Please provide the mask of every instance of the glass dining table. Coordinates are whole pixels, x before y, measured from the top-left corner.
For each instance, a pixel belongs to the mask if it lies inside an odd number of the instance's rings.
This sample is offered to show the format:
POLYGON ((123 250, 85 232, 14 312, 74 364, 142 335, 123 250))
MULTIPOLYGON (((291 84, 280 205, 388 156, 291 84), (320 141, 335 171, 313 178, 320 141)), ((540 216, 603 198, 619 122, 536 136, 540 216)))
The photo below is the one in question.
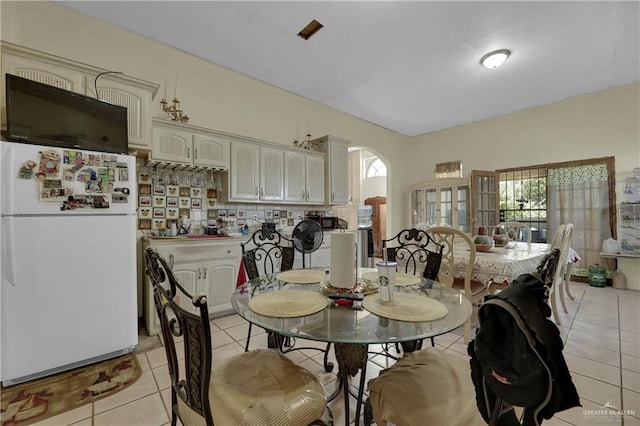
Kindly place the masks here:
MULTIPOLYGON (((327 399, 332 400, 342 391, 345 405, 345 422, 349 425, 349 402, 350 394, 348 377, 361 372, 356 401, 356 414, 355 425, 359 423, 369 349, 369 345, 408 342, 437 336, 451 331, 462 325, 472 316, 472 304, 458 291, 431 280, 419 277, 407 285, 395 287, 394 300, 388 307, 380 304, 377 291, 364 296, 363 302, 352 303, 345 299, 337 301, 327 296, 332 292, 323 281, 323 272, 306 269, 266 275, 250 280, 236 289, 230 301, 236 313, 251 323, 275 332, 283 337, 294 337, 333 344, 338 367, 339 388, 327 399), (413 310, 413 304, 419 302, 432 304, 442 310, 438 318, 423 320, 429 316, 402 317, 413 310), (397 314, 387 312, 392 307, 397 314)), ((374 269, 359 268, 358 277, 365 274, 376 274, 374 269)))

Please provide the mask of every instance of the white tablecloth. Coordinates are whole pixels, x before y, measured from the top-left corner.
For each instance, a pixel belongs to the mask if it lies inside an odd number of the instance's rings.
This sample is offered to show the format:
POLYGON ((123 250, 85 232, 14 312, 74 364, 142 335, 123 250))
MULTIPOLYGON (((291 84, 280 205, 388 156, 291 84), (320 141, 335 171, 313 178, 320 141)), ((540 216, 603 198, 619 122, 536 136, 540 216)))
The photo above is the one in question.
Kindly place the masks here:
MULTIPOLYGON (((477 252, 473 272, 473 279, 488 285, 492 282, 507 284, 520 275, 526 273, 533 273, 545 254, 549 252, 550 245, 545 243, 516 243, 515 248, 495 248, 488 252, 477 252)), ((455 244, 454 249, 455 271, 456 277, 463 278, 469 259, 469 250, 467 244, 455 244)))

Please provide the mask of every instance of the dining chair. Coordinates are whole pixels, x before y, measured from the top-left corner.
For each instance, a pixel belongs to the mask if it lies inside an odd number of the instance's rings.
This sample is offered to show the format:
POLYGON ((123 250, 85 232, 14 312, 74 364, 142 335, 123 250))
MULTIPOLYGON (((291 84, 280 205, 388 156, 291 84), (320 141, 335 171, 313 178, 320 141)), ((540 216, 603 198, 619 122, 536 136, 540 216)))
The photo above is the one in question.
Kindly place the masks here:
POLYGON ((210 323, 206 296, 202 294, 190 294, 176 278, 164 258, 149 247, 145 252, 146 262, 146 273, 152 281, 155 307, 160 320, 163 343, 166 353, 171 381, 171 425, 176 426, 178 418, 184 426, 199 425, 211 426, 215 425, 282 424, 331 424, 331 414, 328 408, 324 389, 318 378, 308 370, 295 364, 276 349, 260 349, 247 352, 213 363, 210 323), (183 353, 178 354, 178 348, 182 348, 183 353))
POLYGON ((419 274, 426 278, 435 280, 439 271, 442 259, 443 245, 436 243, 426 230, 412 229, 403 229, 390 239, 385 239, 381 240, 383 252, 387 260, 398 264, 397 270, 408 274, 415 275, 419 274))
MULTIPOLYGON (((436 280, 440 268, 444 246, 434 241, 427 231, 414 228, 400 230, 394 237, 387 239, 383 239, 381 242, 383 254, 389 262, 397 262, 397 271, 413 275, 420 275, 425 278, 429 279, 436 280)), ((422 340, 399 343, 405 353, 414 351, 422 348, 422 340)), ((435 346, 434 338, 431 338, 432 346, 435 346)), ((398 344, 396 344, 396 350, 398 350, 398 344)))
MULTIPOLYGON (((295 253, 292 240, 287 238, 276 230, 265 228, 255 231, 249 239, 241 244, 243 264, 247 275, 247 281, 265 275, 293 269, 295 253)), ((268 338, 268 347, 273 348, 280 344, 287 344, 286 338, 282 339, 276 338, 273 332, 267 330, 268 338)), ((245 353, 249 350, 252 329, 252 325, 250 322, 249 325, 245 347, 245 353)))
MULTIPOLYGON (((442 260, 437 279, 440 283, 463 291, 466 298, 473 304, 479 303, 488 290, 486 285, 478 281, 473 279, 473 269, 475 265, 476 251, 476 247, 469 235, 456 228, 441 226, 435 226, 428 229, 429 234, 434 241, 443 246, 442 260), (464 274, 462 278, 456 279, 455 269, 459 262, 455 257, 455 247, 457 244, 460 250, 468 250, 468 260, 464 266, 464 274)), ((471 318, 464 324, 464 342, 466 343, 470 340, 471 322, 471 318)))
POLYGON ((559 326, 561 323, 561 319, 558 313, 557 308, 556 297, 560 298, 561 304, 564 312, 568 314, 568 310, 564 298, 566 276, 568 268, 568 257, 572 239, 574 225, 570 223, 559 225, 554 234, 551 245, 550 250, 556 249, 560 250, 559 263, 554 273, 549 299, 554 319, 559 326))
POLYGON ((503 234, 508 236, 511 241, 523 241, 531 244, 532 233, 530 227, 526 224, 521 222, 513 221, 504 221, 506 222, 501 222, 496 226, 493 229, 492 235, 499 234, 503 234))
POLYGON ((415 426, 432 425, 484 425, 485 423, 476 405, 475 391, 471 376, 469 360, 434 347, 429 347, 418 351, 406 354, 389 368, 381 371, 378 376, 368 381, 369 396, 365 402, 364 417, 364 425, 369 426, 374 419, 377 425, 415 426))

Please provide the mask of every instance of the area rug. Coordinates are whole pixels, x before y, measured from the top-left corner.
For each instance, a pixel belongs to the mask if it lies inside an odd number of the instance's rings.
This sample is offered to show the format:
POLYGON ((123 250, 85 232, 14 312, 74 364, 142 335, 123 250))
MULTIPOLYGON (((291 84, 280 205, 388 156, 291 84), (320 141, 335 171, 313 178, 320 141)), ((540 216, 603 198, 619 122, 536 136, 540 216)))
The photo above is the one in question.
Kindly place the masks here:
POLYGON ((134 353, 44 378, 1 389, 1 418, 2 426, 18 425, 22 426, 31 424, 112 395, 126 388, 137 381, 142 376, 142 370, 134 353))

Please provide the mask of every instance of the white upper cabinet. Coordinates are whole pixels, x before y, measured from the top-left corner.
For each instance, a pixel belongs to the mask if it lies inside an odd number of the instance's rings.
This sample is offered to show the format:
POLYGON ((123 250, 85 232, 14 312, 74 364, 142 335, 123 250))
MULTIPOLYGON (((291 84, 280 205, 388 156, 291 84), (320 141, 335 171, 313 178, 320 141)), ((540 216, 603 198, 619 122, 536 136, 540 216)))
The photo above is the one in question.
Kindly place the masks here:
MULTIPOLYGON (((150 150, 151 126, 151 109, 153 97, 157 91, 159 85, 122 74, 116 74, 112 73, 101 75, 106 70, 8 43, 2 41, 2 74, 3 82, 7 73, 99 99, 109 103, 126 107, 128 120, 128 141, 130 150, 141 149, 150 150)), ((0 102, 5 116, 5 85, 1 84, 2 94, 0 102)))
POLYGON ((191 163, 192 159, 192 142, 193 134, 188 131, 172 127, 168 127, 154 124, 152 131, 152 159, 157 160, 170 162, 191 163))
MULTIPOLYGON (((109 79, 107 75, 99 78, 97 82, 97 94, 100 100, 127 108, 128 130, 128 142, 131 147, 139 147, 149 149, 150 130, 151 122, 151 111, 152 95, 150 91, 143 88, 133 86, 129 84, 109 79)), ((92 93, 95 89, 96 88, 92 88, 92 93)))
POLYGON ((325 176, 324 172, 325 164, 323 156, 315 155, 308 155, 300 152, 286 151, 284 155, 285 157, 285 201, 290 202, 323 204, 325 195, 325 176))
POLYGON ((194 133, 193 138, 193 142, 194 156, 193 160, 195 164, 214 167, 227 168, 228 166, 229 151, 230 141, 226 138, 210 134, 194 133))
POLYGON ((231 164, 228 178, 229 200, 276 201, 282 201, 284 197, 283 179, 284 175, 284 158, 283 151, 277 148, 261 147, 257 144, 249 142, 234 141, 231 144, 231 164))
POLYGON ((229 160, 229 151, 230 141, 226 137, 211 133, 207 133, 205 129, 159 119, 154 119, 153 123, 151 152, 149 158, 152 161, 184 164, 189 165, 224 169, 228 168, 229 160))
POLYGON ((282 201, 284 197, 283 179, 284 175, 284 159, 283 150, 260 147, 260 179, 259 196, 260 200, 278 201, 282 201))
POLYGON ((327 176, 326 199, 326 203, 334 205, 345 204, 349 204, 349 187, 348 170, 349 166, 348 161, 348 149, 349 141, 332 136, 325 136, 314 141, 322 146, 327 154, 326 169, 327 176))

